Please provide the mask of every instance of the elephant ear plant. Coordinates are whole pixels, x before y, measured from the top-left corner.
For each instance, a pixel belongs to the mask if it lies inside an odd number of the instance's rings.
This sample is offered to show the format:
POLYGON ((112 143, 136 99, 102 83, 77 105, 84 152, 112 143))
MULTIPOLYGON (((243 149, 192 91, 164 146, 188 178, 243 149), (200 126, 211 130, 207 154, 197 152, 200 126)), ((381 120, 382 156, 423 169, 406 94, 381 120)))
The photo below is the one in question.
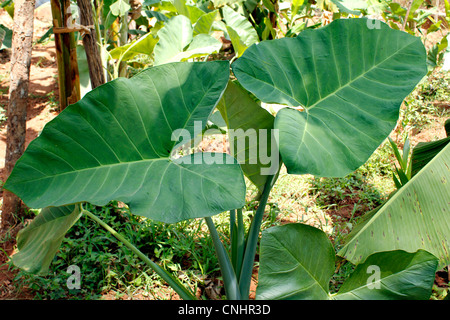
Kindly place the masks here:
MULTIPOLYGON (((213 240, 223 276, 227 299, 248 299, 251 277, 264 208, 283 162, 291 174, 313 174, 319 176, 342 177, 361 166, 396 126, 401 103, 427 72, 425 50, 419 39, 381 23, 377 25, 365 19, 347 19, 335 21, 320 29, 303 31, 298 37, 265 41, 251 46, 230 66, 238 81, 230 81, 229 61, 168 63, 147 69, 130 79, 117 79, 95 89, 47 124, 40 136, 31 143, 3 187, 18 195, 30 207, 45 208, 18 236, 19 252, 13 256, 13 263, 32 272, 45 272, 65 233, 82 214, 87 215, 110 231, 143 259, 185 299, 195 298, 191 292, 93 214, 82 208, 85 201, 101 206, 112 200, 119 200, 128 204, 132 213, 156 220, 171 223, 186 219, 205 218, 213 240), (216 107, 227 124, 232 154, 196 153, 180 157, 171 157, 172 152, 184 141, 201 133, 216 107), (245 195, 244 174, 259 188, 258 206, 249 229, 245 230, 242 217, 245 195), (230 209, 231 248, 229 253, 220 240, 211 216, 230 209), (286 105, 274 117, 260 106, 261 102, 286 105), (240 149, 246 137, 253 142, 246 148, 240 149)), ((294 239, 288 245, 303 250, 302 242, 294 239)), ((268 284, 263 282, 261 297, 280 297, 265 293, 268 284)), ((332 271, 331 265, 325 268, 322 280, 332 271)), ((272 242, 273 250, 284 243, 272 242)))

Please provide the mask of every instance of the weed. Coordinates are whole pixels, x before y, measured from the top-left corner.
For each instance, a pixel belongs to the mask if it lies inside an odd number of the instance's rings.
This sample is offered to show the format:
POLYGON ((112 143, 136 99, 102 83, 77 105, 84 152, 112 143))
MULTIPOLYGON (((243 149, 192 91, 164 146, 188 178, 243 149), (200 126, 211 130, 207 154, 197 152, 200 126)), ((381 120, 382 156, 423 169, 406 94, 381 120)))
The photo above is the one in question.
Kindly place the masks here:
POLYGON ((46 96, 48 99, 48 104, 50 107, 50 111, 58 111, 59 109, 59 102, 55 95, 55 93, 54 91, 50 91, 46 96))

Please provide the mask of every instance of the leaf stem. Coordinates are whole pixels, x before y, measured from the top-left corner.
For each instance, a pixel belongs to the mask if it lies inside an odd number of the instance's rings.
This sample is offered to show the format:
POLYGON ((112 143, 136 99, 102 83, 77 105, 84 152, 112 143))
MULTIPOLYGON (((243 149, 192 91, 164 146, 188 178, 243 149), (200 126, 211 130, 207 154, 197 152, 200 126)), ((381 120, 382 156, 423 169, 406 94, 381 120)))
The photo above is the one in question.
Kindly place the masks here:
POLYGON ((267 178, 264 188, 263 192, 260 199, 258 208, 249 229, 243 262, 239 280, 239 285, 241 296, 248 299, 254 262, 259 235, 260 230, 266 204, 272 187, 275 182, 277 175, 272 175, 267 178))
POLYGON ((162 278, 177 292, 182 299, 187 300, 196 300, 196 297, 172 275, 167 271, 154 262, 150 259, 131 243, 107 224, 95 215, 88 211, 83 208, 81 214, 85 214, 108 231, 134 253, 162 278))
POLYGON ((241 298, 239 290, 239 286, 234 269, 232 265, 226 250, 221 241, 213 221, 212 221, 211 217, 205 217, 205 220, 208 226, 215 248, 216 254, 218 258, 227 297, 230 300, 240 300, 241 298))
POLYGON ((244 224, 243 219, 242 209, 237 209, 237 219, 236 242, 236 265, 235 270, 237 278, 239 279, 241 274, 245 250, 245 228, 244 224))

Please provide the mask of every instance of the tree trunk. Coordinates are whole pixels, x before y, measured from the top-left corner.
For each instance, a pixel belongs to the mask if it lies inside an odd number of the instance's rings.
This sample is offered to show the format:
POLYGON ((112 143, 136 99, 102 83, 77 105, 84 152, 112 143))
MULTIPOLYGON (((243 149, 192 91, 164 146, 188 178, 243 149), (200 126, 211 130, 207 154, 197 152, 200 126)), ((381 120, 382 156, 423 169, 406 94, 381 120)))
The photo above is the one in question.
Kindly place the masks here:
MULTIPOLYGON (((10 77, 9 102, 7 113, 7 142, 5 158, 5 170, 8 177, 16 162, 23 153, 25 149, 26 122, 29 79, 31 60, 33 29, 35 0, 16 0, 15 3, 13 33, 12 44, 11 67, 10 77)), ((3 200, 1 229, 5 230, 15 223, 15 214, 21 211, 21 202, 19 198, 5 189, 3 192, 3 200)))
POLYGON ((80 86, 78 66, 76 52, 76 43, 73 32, 65 32, 61 33, 56 30, 59 28, 68 28, 72 21, 70 6, 70 0, 50 0, 53 19, 54 33, 58 67, 58 78, 60 98, 60 111, 64 110, 67 106, 76 102, 80 99, 80 86))
MULTIPOLYGON (((92 90, 93 89, 100 85, 105 83, 105 79, 104 74, 99 48, 97 42, 95 30, 91 29, 91 34, 85 34, 83 38, 83 44, 85 49, 87 60, 89 67, 89 72, 91 83, 92 90)), ((77 4, 79 8, 80 14, 80 24, 85 26, 89 26, 94 25, 92 6, 90 0, 77 0, 77 4)))
MULTIPOLYGON (((63 33, 62 36, 64 59, 65 67, 67 71, 65 81, 66 81, 67 97, 67 105, 73 104, 80 100, 81 96, 80 85, 79 73, 78 66, 76 48, 76 42, 74 32, 70 32, 68 33, 63 33)), ((61 0, 61 4, 64 11, 62 12, 63 20, 63 27, 69 27, 69 24, 71 24, 72 16, 70 5, 70 0, 61 0)), ((61 107, 61 112, 63 109, 61 107)))

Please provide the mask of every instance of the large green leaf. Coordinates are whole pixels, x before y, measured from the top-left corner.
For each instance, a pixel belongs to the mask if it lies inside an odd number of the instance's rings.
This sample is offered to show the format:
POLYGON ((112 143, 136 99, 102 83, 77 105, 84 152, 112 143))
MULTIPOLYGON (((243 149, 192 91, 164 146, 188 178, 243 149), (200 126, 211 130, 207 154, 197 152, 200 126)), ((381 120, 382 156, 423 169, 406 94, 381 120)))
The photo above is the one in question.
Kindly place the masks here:
POLYGON ((446 132, 447 137, 439 140, 427 142, 419 142, 414 148, 412 152, 411 159, 411 163, 412 167, 411 171, 411 175, 414 176, 450 142, 450 119, 447 119, 444 125, 446 132))
POLYGON ((218 53, 222 47, 222 43, 218 40, 211 36, 206 34, 197 34, 193 39, 188 48, 183 52, 177 55, 175 59, 182 61, 187 59, 199 57, 206 56, 213 53, 218 53))
POLYGON ((117 18, 120 13, 124 14, 129 8, 129 5, 123 2, 125 1, 122 0, 103 0, 101 9, 102 15, 102 23, 105 30, 110 28, 110 27, 117 18))
POLYGON ((45 274, 56 253, 59 248, 66 233, 79 218, 81 214, 78 206, 70 205, 72 206, 54 207, 50 207, 44 208, 30 224, 23 229, 19 231, 17 239, 17 244, 19 252, 12 256, 12 262, 17 266, 28 272, 38 274, 45 274))
POLYGON ((203 33, 193 36, 193 28, 189 19, 183 15, 179 15, 170 19, 158 33, 159 40, 154 49, 155 55, 155 61, 154 65, 158 65, 171 62, 183 61, 192 58, 207 55, 219 51, 222 46, 222 43, 213 37, 203 33))
POLYGON ((371 28, 368 19, 338 19, 323 28, 303 31, 297 38, 286 38, 262 42, 247 49, 242 57, 232 64, 234 73, 241 84, 264 102, 283 104, 290 106, 279 111, 275 120, 275 128, 279 130, 279 149, 289 173, 335 177, 344 176, 362 165, 388 135, 396 124, 401 103, 426 73, 426 52, 420 39, 400 31, 391 29, 382 22, 379 28, 371 28))
POLYGON ((196 23, 199 18, 204 15, 205 15, 205 12, 198 7, 197 6, 187 5, 185 0, 171 0, 178 13, 186 17, 190 20, 192 24, 196 23))
POLYGON ((437 155, 406 184, 400 189, 377 211, 360 225, 349 235, 349 239, 338 254, 355 264, 366 259, 368 255, 376 252, 400 249, 409 252, 415 252, 420 249, 426 250, 438 258, 440 267, 450 264, 450 211, 449 207, 450 191, 450 143, 437 155))
POLYGON ((335 255, 334 248, 324 232, 316 228, 302 224, 289 224, 275 227, 264 230, 261 241, 260 266, 256 299, 329 299, 329 282, 334 272, 335 255))
POLYGON ((212 2, 216 8, 221 7, 228 5, 231 5, 237 3, 245 1, 243 0, 212 0, 212 2))
POLYGON ((331 0, 331 2, 335 4, 339 10, 341 12, 345 12, 349 14, 357 15, 361 15, 361 11, 357 9, 363 9, 367 10, 368 6, 368 5, 367 1, 359 0, 331 0))
POLYGON ((158 32, 158 36, 160 40, 155 46, 155 65, 162 64, 168 62, 179 53, 183 52, 186 47, 191 43, 193 38, 192 27, 190 20, 183 16, 175 16, 168 21, 158 32))
POLYGON ((412 168, 412 176, 416 175, 419 171, 445 147, 450 141, 450 137, 430 142, 419 142, 413 150, 411 158, 412 168))
POLYGON ((218 15, 218 10, 215 10, 203 15, 195 22, 194 29, 194 35, 201 34, 201 33, 208 34, 212 31, 213 27, 213 24, 216 19, 218 15))
POLYGON ((368 257, 364 263, 358 265, 348 279, 342 285, 337 295, 333 296, 334 299, 343 300, 424 300, 429 299, 434 281, 438 260, 435 256, 425 251, 421 250, 415 253, 409 253, 400 250, 376 253, 368 257))
POLYGON ((230 81, 225 92, 223 97, 217 107, 226 123, 229 130, 229 138, 233 148, 231 148, 232 154, 238 160, 245 175, 262 191, 269 174, 275 174, 278 170, 280 162, 276 145, 272 146, 272 140, 274 118, 269 112, 262 108, 249 96, 248 92, 243 89, 238 85, 230 81))
POLYGON ((241 56, 248 47, 258 42, 259 40, 258 35, 256 31, 253 27, 251 23, 243 16, 229 7, 226 6, 222 8, 223 17, 226 23, 227 31, 238 56, 241 56))
POLYGON ((245 185, 241 169, 233 157, 225 154, 199 153, 182 157, 175 160, 170 156, 180 137, 185 137, 185 132, 194 137, 196 126, 201 131, 225 90, 229 76, 229 64, 225 61, 199 63, 173 63, 147 69, 130 79, 119 78, 90 91, 83 99, 67 108, 57 117, 46 125, 40 136, 31 142, 25 153, 18 161, 4 187, 18 195, 30 207, 58 206, 85 201, 103 206, 111 200, 118 200, 129 204, 133 213, 166 222, 174 222, 189 218, 209 216, 244 205, 245 185))
POLYGON ((137 55, 140 54, 152 55, 154 48, 157 43, 159 39, 152 34, 148 33, 137 40, 122 46, 115 48, 109 52, 113 59, 121 59, 122 61, 126 61, 131 59, 137 55))
POLYGON ((117 0, 111 4, 109 8, 109 9, 114 16, 122 16, 126 14, 127 12, 131 7, 130 6, 126 0, 117 0))

